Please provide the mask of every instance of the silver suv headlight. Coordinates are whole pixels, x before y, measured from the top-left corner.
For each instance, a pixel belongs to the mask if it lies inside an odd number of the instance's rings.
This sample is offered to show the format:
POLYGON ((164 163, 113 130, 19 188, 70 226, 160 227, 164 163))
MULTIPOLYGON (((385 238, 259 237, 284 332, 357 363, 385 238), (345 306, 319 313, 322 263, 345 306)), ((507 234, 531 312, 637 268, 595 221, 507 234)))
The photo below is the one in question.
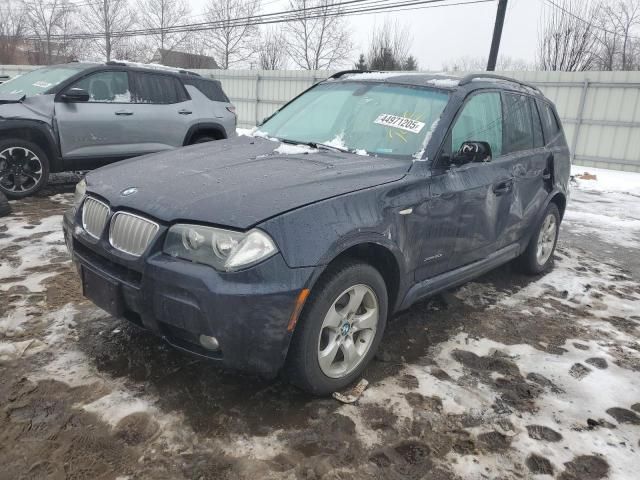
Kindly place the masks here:
POLYGON ((272 239, 265 233, 255 228, 245 233, 204 226, 184 224, 176 224, 169 229, 162 251, 169 255, 198 263, 207 264, 221 271, 235 271, 257 263, 273 255, 278 251, 272 239))

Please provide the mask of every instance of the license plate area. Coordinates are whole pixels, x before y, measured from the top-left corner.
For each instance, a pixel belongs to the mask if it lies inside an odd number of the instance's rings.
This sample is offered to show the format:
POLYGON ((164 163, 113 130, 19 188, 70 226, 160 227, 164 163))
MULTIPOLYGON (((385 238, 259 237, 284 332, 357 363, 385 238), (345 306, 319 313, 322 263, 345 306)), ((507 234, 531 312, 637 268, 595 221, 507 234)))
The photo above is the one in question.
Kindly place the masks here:
POLYGON ((90 269, 82 266, 81 270, 83 295, 99 307, 115 316, 122 316, 124 309, 124 303, 121 288, 117 282, 102 276, 90 269))

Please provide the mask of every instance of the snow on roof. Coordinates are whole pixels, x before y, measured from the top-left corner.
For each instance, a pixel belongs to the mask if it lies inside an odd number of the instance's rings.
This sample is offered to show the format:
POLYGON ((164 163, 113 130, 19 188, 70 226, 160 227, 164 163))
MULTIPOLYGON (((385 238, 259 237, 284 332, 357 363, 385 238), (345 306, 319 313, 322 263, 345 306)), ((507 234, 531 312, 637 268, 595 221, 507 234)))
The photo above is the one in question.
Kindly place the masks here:
POLYGON ((176 73, 187 70, 182 68, 172 67, 164 65, 151 63, 147 64, 148 63, 133 62, 126 60, 120 60, 114 59, 109 62, 120 63, 133 67, 152 69, 171 72, 176 73))
POLYGON ((460 79, 443 73, 411 72, 401 71, 381 71, 377 72, 349 73, 337 78, 339 79, 364 80, 392 81, 401 79, 407 79, 412 84, 433 86, 439 88, 454 88, 458 86, 460 79))

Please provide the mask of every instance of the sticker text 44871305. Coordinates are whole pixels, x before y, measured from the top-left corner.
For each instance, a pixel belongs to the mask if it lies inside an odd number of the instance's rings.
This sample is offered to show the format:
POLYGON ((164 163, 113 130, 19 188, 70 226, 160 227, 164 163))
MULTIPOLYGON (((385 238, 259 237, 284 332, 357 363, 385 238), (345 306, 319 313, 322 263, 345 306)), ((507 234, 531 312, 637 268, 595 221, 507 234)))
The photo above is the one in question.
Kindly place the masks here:
POLYGON ((416 134, 420 132, 425 125, 425 123, 409 118, 388 114, 381 114, 375 119, 374 123, 385 126, 390 127, 396 128, 408 131, 416 134))

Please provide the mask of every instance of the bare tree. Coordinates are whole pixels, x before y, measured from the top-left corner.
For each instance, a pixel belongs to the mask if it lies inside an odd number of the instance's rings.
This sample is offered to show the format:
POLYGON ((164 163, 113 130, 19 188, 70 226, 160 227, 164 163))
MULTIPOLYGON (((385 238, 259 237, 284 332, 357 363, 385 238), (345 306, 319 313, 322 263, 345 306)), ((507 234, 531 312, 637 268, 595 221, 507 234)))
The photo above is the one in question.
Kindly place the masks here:
POLYGON ((367 56, 367 64, 369 69, 390 71, 403 69, 409 56, 409 52, 413 39, 407 26, 401 27, 398 22, 385 21, 382 26, 374 29, 370 41, 369 50, 367 56))
POLYGON ((350 56, 353 46, 345 19, 338 14, 342 11, 342 7, 337 7, 335 0, 289 0, 291 10, 300 10, 293 14, 293 19, 286 24, 288 45, 290 57, 296 65, 305 70, 311 70, 328 69, 343 62, 350 56))
MULTIPOLYGON (((604 17, 604 22, 608 28, 608 32, 603 32, 608 34, 610 39, 609 44, 614 40, 618 40, 614 45, 618 44, 620 56, 620 68, 623 70, 629 70, 632 66, 634 62, 633 55, 633 40, 634 42, 633 30, 640 25, 640 0, 618 0, 612 3, 604 5, 601 17, 604 17)), ((613 52, 613 57, 618 52, 613 52)), ((611 66, 613 70, 613 61, 611 66)))
POLYGON ((268 28, 266 31, 261 41, 259 52, 259 65, 262 70, 277 70, 286 68, 287 60, 287 48, 285 34, 279 29, 268 28))
POLYGON ((154 54, 153 47, 146 37, 139 37, 131 36, 129 37, 119 38, 116 42, 112 43, 111 57, 116 59, 127 60, 133 62, 150 62, 154 54))
POLYGON ((13 64, 17 62, 17 49, 23 41, 26 28, 26 15, 23 6, 14 4, 10 2, 0 9, 0 64, 13 64))
MULTIPOLYGON (((452 60, 448 62, 443 63, 442 70, 448 72, 469 72, 486 71, 487 57, 482 57, 464 56, 452 60)), ((523 59, 500 55, 496 65, 496 70, 501 71, 530 71, 535 69, 535 65, 523 59)))
POLYGON ((597 62, 597 50, 599 29, 587 19, 598 18, 599 4, 577 0, 557 0, 557 6, 547 6, 543 15, 539 32, 539 40, 538 59, 540 68, 544 70, 579 71, 589 70, 594 67, 597 62))
POLYGON ((56 61, 60 61, 59 57, 68 53, 68 47, 67 36, 72 33, 73 23, 71 17, 73 10, 72 6, 65 0, 30 0, 24 2, 25 13, 29 26, 30 36, 33 40, 33 50, 34 58, 29 59, 36 64, 50 64, 56 61))
POLYGON ((260 0, 210 0, 206 10, 207 21, 216 23, 216 28, 210 31, 207 37, 207 44, 213 53, 214 57, 222 69, 228 69, 232 66, 246 61, 256 53, 255 47, 259 34, 258 27, 242 20, 254 16, 259 12, 260 0))
POLYGON ((139 16, 139 22, 141 27, 147 29, 153 29, 159 32, 147 37, 147 42, 151 48, 158 51, 160 63, 163 63, 165 50, 171 51, 181 46, 190 34, 189 32, 172 33, 166 30, 182 24, 186 22, 186 18, 190 12, 189 6, 185 0, 137 0, 138 10, 143 13, 139 16))
POLYGON ((114 33, 130 29, 135 24, 136 20, 134 12, 130 7, 127 0, 94 0, 96 1, 86 3, 83 11, 82 20, 88 30, 93 33, 99 32, 101 37, 95 43, 99 55, 104 56, 107 61, 111 60, 115 51, 126 42, 125 38, 114 33))

